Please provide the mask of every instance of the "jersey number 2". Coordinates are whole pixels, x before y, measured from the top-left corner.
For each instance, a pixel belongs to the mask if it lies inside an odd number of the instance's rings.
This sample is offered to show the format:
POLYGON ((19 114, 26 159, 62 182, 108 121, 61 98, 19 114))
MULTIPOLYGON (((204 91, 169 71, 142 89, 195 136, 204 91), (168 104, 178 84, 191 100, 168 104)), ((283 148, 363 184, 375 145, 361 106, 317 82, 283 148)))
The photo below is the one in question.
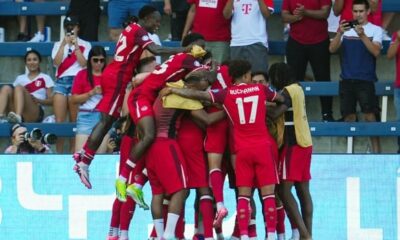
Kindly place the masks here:
POLYGON ((239 116, 240 124, 245 124, 247 123, 246 121, 244 109, 244 104, 242 103, 247 103, 251 102, 251 110, 249 119, 248 123, 253 123, 255 122, 257 113, 258 99, 259 98, 256 94, 256 96, 250 96, 242 98, 238 98, 236 99, 236 103, 238 108, 238 112, 239 116))

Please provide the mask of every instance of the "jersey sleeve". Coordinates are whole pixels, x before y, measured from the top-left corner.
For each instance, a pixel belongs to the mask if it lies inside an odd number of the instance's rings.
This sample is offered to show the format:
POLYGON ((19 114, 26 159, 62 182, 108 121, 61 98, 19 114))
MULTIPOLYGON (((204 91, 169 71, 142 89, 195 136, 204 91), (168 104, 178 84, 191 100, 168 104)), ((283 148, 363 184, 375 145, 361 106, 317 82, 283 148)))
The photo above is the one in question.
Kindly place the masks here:
POLYGON ((213 103, 218 103, 223 104, 225 100, 227 92, 227 89, 214 89, 209 91, 210 96, 213 103))
POLYGON ((330 0, 322 0, 320 3, 321 7, 326 6, 331 6, 332 5, 332 1, 330 0))
POLYGON ((83 80, 85 80, 84 77, 84 73, 83 75, 84 70, 81 71, 80 70, 76 76, 75 76, 72 87, 71 92, 73 94, 83 94, 84 92, 83 80))
POLYGON ((264 2, 270 11, 274 12, 274 4, 273 0, 264 0, 264 2))
POLYGON ((383 32, 382 28, 378 27, 377 26, 374 30, 373 36, 373 40, 372 40, 373 42, 378 43, 382 46, 383 34, 383 32))
POLYGON ((15 87, 19 85, 23 86, 22 81, 23 75, 21 75, 17 76, 17 77, 13 83, 14 88, 15 87))
POLYGON ((188 54, 186 54, 186 56, 183 61, 182 64, 182 68, 183 68, 190 72, 198 69, 205 68, 197 59, 192 56, 188 54))
POLYGON ((60 47, 60 42, 56 42, 53 47, 51 56, 53 60, 54 60, 57 53, 60 47))
POLYGON ((50 76, 46 74, 44 74, 45 85, 47 89, 48 88, 54 87, 54 82, 50 76))
POLYGON ((151 43, 153 43, 153 42, 146 31, 144 29, 140 28, 138 28, 136 32, 135 30, 135 43, 143 48, 144 48, 151 43))
POLYGON ((270 86, 266 86, 261 84, 259 85, 263 86, 265 94, 266 94, 266 100, 269 101, 274 101, 275 98, 277 94, 276 91, 274 91, 270 86))

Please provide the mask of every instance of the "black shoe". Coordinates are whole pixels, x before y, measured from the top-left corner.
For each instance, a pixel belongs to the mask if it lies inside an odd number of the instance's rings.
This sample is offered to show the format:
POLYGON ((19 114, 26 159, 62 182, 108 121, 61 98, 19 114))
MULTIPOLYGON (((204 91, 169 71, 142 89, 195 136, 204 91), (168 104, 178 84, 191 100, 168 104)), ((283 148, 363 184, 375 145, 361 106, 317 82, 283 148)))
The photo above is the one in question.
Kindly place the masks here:
POLYGON ((25 42, 31 39, 29 37, 28 35, 23 33, 19 33, 17 36, 17 41, 20 41, 25 42))
POLYGON ((323 122, 333 122, 337 121, 333 118, 332 114, 323 114, 322 119, 323 122))

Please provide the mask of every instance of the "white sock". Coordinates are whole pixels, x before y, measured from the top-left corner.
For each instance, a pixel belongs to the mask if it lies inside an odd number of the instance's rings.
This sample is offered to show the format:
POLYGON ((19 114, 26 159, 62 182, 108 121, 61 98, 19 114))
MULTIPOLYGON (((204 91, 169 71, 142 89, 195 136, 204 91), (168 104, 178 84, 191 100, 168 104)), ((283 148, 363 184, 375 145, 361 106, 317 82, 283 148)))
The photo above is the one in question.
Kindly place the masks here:
POLYGON ((120 180, 125 183, 127 182, 127 179, 124 177, 120 175, 118 178, 120 180))
POLYGON ((223 203, 224 202, 218 202, 216 203, 217 211, 218 211, 222 208, 224 208, 225 207, 223 203))
POLYGON ((162 219, 154 219, 153 221, 157 236, 157 238, 161 238, 162 235, 163 237, 164 231, 164 220, 162 219))
POLYGON ((275 240, 275 233, 273 232, 269 232, 267 235, 267 239, 270 240, 275 240))
POLYGON ((279 234, 278 235, 278 240, 285 240, 285 233, 281 233, 279 234))
POLYGON ((239 239, 244 240, 250 240, 248 235, 241 235, 241 238, 239 239))
POLYGON ((292 239, 295 240, 299 240, 300 238, 299 230, 297 228, 293 228, 295 229, 292 229, 292 239))
POLYGON ((129 238, 129 234, 127 230, 121 230, 121 234, 120 235, 119 240, 127 240, 129 238))
POLYGON ((109 233, 108 235, 111 236, 115 237, 113 236, 118 236, 119 230, 119 228, 111 227, 110 226, 109 233))
POLYGON ((166 226, 165 231, 163 235, 164 238, 167 239, 174 238, 175 236, 175 230, 177 222, 179 218, 179 215, 177 214, 172 213, 168 213, 166 226))
POLYGON ((139 189, 142 189, 144 187, 140 184, 136 183, 133 184, 139 189))

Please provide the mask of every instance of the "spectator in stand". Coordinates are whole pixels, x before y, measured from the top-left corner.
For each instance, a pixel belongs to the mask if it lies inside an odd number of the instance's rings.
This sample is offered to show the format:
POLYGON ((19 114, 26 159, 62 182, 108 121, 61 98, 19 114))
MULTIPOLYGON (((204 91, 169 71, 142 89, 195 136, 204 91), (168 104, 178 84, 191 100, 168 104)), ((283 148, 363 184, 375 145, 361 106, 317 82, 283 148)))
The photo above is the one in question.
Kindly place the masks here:
POLYGON ((164 12, 168 15, 170 15, 170 22, 171 40, 174 41, 181 41, 187 17, 189 6, 189 4, 184 0, 164 0, 164 12))
POLYGON ((27 128, 22 124, 16 123, 18 124, 14 124, 11 128, 11 145, 7 147, 4 153, 9 154, 34 154, 51 153, 50 147, 42 142, 41 140, 35 140, 31 138, 26 139, 26 136, 28 132, 27 128))
MULTIPOLYGON (((395 57, 396 59, 396 76, 394 92, 394 103, 396 110, 396 120, 400 122, 400 46, 400 30, 398 30, 398 31, 394 33, 392 37, 392 41, 388 50, 387 55, 388 58, 391 59, 395 57)), ((398 153, 400 153, 400 137, 398 137, 398 144, 399 148, 398 149, 398 153)))
POLYGON ((259 0, 255 1, 249 0, 228 0, 224 8, 223 13, 225 19, 231 19, 231 32, 230 55, 232 60, 242 59, 250 62, 252 67, 252 72, 261 71, 266 71, 268 68, 268 46, 267 23, 266 19, 271 15, 274 10, 273 0, 259 0))
MULTIPOLYGON (((315 0, 308 1, 294 0, 283 0, 282 9, 282 17, 284 22, 290 24, 289 36, 286 47, 287 62, 294 70, 298 81, 303 81, 308 63, 310 63, 314 77, 316 81, 330 81, 330 60, 329 45, 328 24, 327 19, 330 12, 332 0, 323 0, 319 1, 315 0)), ((334 121, 332 114, 332 97, 320 97, 322 117, 323 121, 334 121)))
MULTIPOLYGON (((18 16, 19 26, 19 33, 17 37, 17 41, 39 42, 43 42, 46 41, 45 36, 45 16, 35 16, 36 20, 37 27, 37 31, 34 36, 30 39, 27 29, 27 16, 18 16)), ((24 2, 28 0, 26 0, 15 0, 15 2, 24 2)), ((35 2, 44 2, 44 0, 32 0, 35 2)))
MULTIPOLYGON (((373 122, 377 121, 376 115, 378 109, 375 92, 375 83, 378 79, 376 73, 376 59, 379 55, 382 47, 382 30, 380 27, 368 22, 368 16, 370 12, 370 6, 368 0, 353 0, 353 20, 357 20, 358 24, 352 25, 345 20, 341 20, 339 29, 329 48, 331 53, 335 52, 342 46, 341 65, 341 76, 342 80, 339 84, 340 101, 341 111, 345 121, 354 123, 357 119, 356 114, 356 104, 359 103, 366 122, 373 122)), ((377 153, 381 152, 380 142, 378 137, 371 137, 372 152, 377 153)))
POLYGON ((100 0, 71 0, 68 11, 66 15, 69 16, 74 16, 78 17, 80 29, 79 33, 79 37, 84 40, 89 41, 98 41, 98 30, 100 19, 101 10, 100 7, 100 0))
MULTIPOLYGON (((101 85, 102 72, 106 65, 106 53, 103 47, 99 46, 95 46, 89 51, 87 68, 79 71, 75 78, 72 87, 71 103, 79 105, 79 111, 77 117, 77 127, 75 141, 75 149, 81 149, 86 141, 93 128, 100 117, 100 113, 95 108, 102 97, 101 92, 102 92, 101 85)), ((110 135, 106 135, 102 143, 97 151, 99 153, 105 153, 107 149, 107 142, 110 135)))
POLYGON ((10 122, 14 123, 29 122, 41 122, 44 117, 44 112, 43 105, 52 105, 52 92, 54 83, 50 76, 41 72, 40 67, 41 57, 40 53, 35 50, 30 50, 25 55, 24 59, 26 68, 29 72, 18 76, 14 82, 12 87, 8 85, 3 86, 0 91, 0 123, 10 122), (9 111, 7 118, 5 117, 6 111, 9 111))
POLYGON ((108 19, 109 35, 111 40, 117 42, 122 31, 124 22, 129 16, 138 16, 140 10, 143 6, 151 4, 151 0, 110 0, 108 4, 108 19))
MULTIPOLYGON (((69 102, 70 100, 71 91, 73 80, 79 71, 86 67, 88 55, 91 48, 90 43, 79 38, 79 20, 73 16, 65 17, 64 24, 65 37, 60 41, 55 43, 52 52, 53 63, 56 68, 56 78, 57 78, 54 90, 54 94, 53 105, 56 122, 65 122, 67 115, 67 109, 69 112, 69 118, 70 122, 75 122, 77 115, 77 106, 69 102)), ((63 139, 59 139, 57 145, 57 152, 62 154, 64 142, 63 139)), ((71 144, 71 149, 75 144, 71 144)))
POLYGON ((229 42, 231 38, 230 25, 230 17, 226 20, 223 15, 223 10, 226 4, 227 0, 217 0, 213 1, 201 0, 187 0, 190 5, 191 3, 188 13, 185 26, 183 31, 182 40, 189 32, 198 33, 204 36, 206 47, 211 52, 213 57, 217 62, 221 63, 229 59, 229 42))

